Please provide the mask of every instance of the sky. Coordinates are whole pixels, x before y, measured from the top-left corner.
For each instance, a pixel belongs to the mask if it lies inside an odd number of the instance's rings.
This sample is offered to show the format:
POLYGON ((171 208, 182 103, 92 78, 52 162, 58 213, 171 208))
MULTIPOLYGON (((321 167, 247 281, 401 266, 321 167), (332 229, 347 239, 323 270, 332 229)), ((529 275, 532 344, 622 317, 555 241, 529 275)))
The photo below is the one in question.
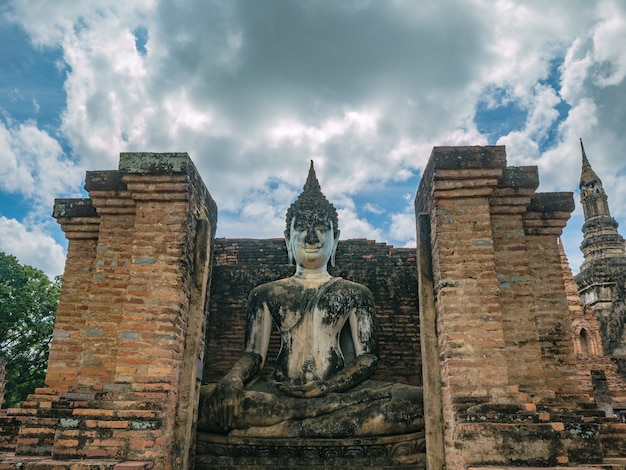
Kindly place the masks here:
POLYGON ((217 237, 281 238, 286 209, 301 191, 312 158, 323 191, 338 210, 342 239, 365 238, 400 247, 415 247, 414 196, 433 146, 466 145, 506 145, 508 166, 537 165, 541 191, 573 191, 577 207, 561 237, 573 271, 580 267, 583 216, 578 193, 581 166, 580 137, 592 166, 601 179, 622 235, 626 233, 626 0, 342 0, 4 0, 0 8, 0 249, 52 276, 63 273, 67 243, 51 213, 55 198, 88 197, 83 189, 85 170, 116 170, 120 152, 188 152, 219 208, 217 237))

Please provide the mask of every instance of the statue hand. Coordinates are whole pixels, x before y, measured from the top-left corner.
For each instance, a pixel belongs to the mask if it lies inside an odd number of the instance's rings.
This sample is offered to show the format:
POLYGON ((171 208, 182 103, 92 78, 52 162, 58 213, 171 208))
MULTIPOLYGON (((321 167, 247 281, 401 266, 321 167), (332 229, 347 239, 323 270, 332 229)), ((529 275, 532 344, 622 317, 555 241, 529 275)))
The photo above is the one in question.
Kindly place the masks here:
POLYGON ((311 398, 324 396, 330 392, 325 381, 319 380, 302 385, 297 385, 280 382, 276 383, 277 388, 286 393, 292 396, 302 398, 311 398))
POLYGON ((240 407, 244 392, 243 382, 225 377, 217 385, 210 399, 211 402, 210 409, 215 424, 224 431, 228 431, 233 428, 234 420, 240 413, 240 407))

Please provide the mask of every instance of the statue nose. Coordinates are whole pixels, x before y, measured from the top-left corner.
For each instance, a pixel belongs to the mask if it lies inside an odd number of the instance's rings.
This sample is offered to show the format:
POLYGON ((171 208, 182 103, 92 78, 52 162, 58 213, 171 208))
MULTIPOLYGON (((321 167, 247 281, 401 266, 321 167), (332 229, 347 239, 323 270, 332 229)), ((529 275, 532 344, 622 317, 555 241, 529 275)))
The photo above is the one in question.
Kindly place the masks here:
POLYGON ((305 238, 305 242, 311 244, 318 243, 319 241, 317 235, 313 229, 309 229, 305 238))

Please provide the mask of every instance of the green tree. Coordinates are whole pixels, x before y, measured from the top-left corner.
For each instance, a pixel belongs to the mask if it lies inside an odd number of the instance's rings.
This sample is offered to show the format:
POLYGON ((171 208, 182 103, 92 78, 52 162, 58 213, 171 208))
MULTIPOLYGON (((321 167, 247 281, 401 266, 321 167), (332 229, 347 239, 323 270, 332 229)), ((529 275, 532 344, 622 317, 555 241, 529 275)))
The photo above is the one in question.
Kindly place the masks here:
POLYGON ((50 280, 43 271, 26 265, 21 265, 15 257, 0 252, 0 354, 7 360, 6 375, 5 402, 6 407, 15 406, 37 387, 43 386, 45 377, 48 353, 60 291, 61 277, 57 276, 54 280, 50 280))

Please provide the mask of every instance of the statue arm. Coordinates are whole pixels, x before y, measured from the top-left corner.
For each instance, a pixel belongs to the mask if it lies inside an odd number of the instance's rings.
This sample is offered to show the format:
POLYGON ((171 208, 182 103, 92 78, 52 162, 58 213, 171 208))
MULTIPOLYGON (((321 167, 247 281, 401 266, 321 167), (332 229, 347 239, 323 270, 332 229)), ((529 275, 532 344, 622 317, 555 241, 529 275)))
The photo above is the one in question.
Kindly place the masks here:
POLYGON ((264 303, 258 308, 251 303, 248 318, 245 353, 222 379, 218 382, 210 399, 210 406, 214 419, 219 427, 226 431, 232 428, 234 419, 240 414, 240 404, 243 397, 245 384, 249 381, 261 370, 266 356, 272 324, 269 310, 264 303))
POLYGON ((373 299, 371 299, 371 294, 368 289, 366 300, 362 306, 358 307, 351 312, 348 319, 355 350, 356 358, 345 366, 342 370, 326 381, 326 385, 327 393, 334 392, 342 392, 351 389, 371 376, 375 369, 378 363, 378 345, 374 318, 373 299))

